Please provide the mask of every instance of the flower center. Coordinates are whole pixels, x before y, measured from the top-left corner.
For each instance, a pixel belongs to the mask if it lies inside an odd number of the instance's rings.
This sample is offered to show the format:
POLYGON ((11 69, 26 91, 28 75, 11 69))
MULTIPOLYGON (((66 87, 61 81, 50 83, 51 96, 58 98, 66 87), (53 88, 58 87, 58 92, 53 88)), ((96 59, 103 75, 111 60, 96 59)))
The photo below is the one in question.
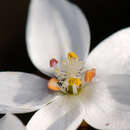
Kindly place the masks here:
POLYGON ((87 84, 91 82, 95 76, 96 72, 96 70, 95 69, 87 70, 86 71, 85 64, 83 61, 79 60, 77 55, 73 52, 69 52, 67 58, 62 61, 60 65, 59 65, 57 60, 53 58, 53 59, 50 60, 50 68, 51 66, 54 70, 54 73, 56 77, 57 78, 51 78, 48 83, 48 88, 54 91, 60 91, 66 94, 72 94, 77 95, 80 91, 83 88, 87 86, 87 84))

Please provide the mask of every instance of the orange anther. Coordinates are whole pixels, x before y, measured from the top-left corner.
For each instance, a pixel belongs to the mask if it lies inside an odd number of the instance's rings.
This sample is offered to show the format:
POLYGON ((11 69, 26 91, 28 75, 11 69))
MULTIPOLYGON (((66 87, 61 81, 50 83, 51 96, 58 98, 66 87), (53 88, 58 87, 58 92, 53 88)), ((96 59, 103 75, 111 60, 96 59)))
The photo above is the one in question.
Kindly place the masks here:
POLYGON ((87 71, 86 70, 84 80, 89 83, 92 81, 93 77, 95 77, 96 73, 96 70, 94 69, 92 69, 87 71))
POLYGON ((48 82, 48 88, 51 90, 55 91, 59 91, 60 90, 57 84, 58 80, 55 78, 51 78, 48 82))
POLYGON ((92 68, 94 69, 91 69, 92 77, 95 77, 96 73, 96 69, 92 68))

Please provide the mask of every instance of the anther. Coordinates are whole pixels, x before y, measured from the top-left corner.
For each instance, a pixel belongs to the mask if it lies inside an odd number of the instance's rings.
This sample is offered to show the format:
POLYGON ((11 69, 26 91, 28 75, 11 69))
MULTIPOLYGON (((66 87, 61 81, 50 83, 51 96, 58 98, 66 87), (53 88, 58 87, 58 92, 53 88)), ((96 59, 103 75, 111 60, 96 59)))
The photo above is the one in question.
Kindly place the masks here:
POLYGON ((59 91, 61 89, 58 87, 58 83, 57 85, 58 80, 55 78, 51 78, 48 82, 48 88, 54 91, 59 91))
POLYGON ((54 58, 53 57, 50 61, 50 67, 54 67, 57 63, 58 65, 58 61, 54 58))
POLYGON ((92 68, 94 69, 89 70, 85 72, 84 80, 89 83, 90 83, 95 76, 96 74, 96 69, 92 68))
POLYGON ((68 55, 68 59, 71 63, 72 59, 77 60, 78 58, 78 56, 73 52, 69 52, 68 55))
POLYGON ((81 84, 81 80, 78 78, 76 78, 70 77, 68 81, 69 86, 73 86, 74 83, 76 86, 80 86, 81 84))

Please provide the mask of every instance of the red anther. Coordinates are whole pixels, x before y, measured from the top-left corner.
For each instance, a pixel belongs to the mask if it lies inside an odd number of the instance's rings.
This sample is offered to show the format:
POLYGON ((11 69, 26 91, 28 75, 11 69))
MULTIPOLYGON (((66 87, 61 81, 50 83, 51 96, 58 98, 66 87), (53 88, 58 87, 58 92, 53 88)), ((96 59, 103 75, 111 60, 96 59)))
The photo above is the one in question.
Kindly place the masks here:
POLYGON ((54 67, 58 62, 55 58, 52 58, 50 61, 50 67, 54 67))

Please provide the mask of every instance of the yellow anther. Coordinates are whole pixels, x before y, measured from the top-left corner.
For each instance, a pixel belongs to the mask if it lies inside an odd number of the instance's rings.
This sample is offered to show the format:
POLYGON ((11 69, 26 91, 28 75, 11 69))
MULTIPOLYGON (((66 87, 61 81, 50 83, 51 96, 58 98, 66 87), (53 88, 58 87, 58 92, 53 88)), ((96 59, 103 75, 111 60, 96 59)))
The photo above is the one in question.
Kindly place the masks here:
POLYGON ((80 86, 81 84, 81 80, 78 78, 76 78, 70 77, 68 81, 69 86, 73 86, 74 83, 76 86, 80 86))
POLYGON ((73 86, 74 82, 74 78, 72 77, 70 77, 68 81, 69 86, 73 86))
POLYGON ((68 55, 69 62, 70 61, 73 59, 78 59, 78 57, 74 52, 69 52, 68 55))
POLYGON ((75 82, 76 86, 80 86, 81 84, 81 80, 79 78, 75 78, 74 84, 75 82))

